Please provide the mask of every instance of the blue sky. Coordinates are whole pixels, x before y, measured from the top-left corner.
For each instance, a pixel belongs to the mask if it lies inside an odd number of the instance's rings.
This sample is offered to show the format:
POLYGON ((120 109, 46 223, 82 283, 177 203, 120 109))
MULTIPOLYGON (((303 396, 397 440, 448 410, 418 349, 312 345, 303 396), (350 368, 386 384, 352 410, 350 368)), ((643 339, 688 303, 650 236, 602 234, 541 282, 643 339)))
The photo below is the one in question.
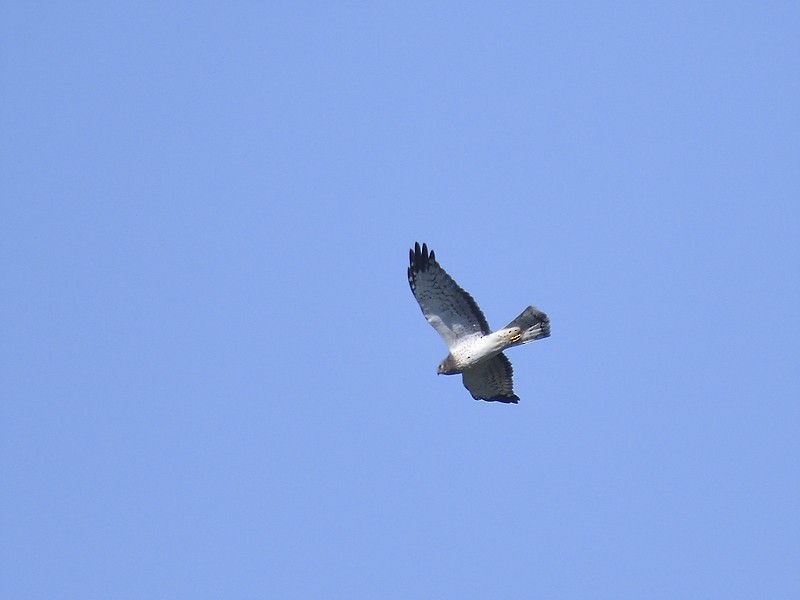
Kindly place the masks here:
POLYGON ((7 598, 782 598, 800 596, 800 414, 798 240, 800 232, 800 10, 795 3, 183 3, 4 3, 0 9, 2 254, 2 403, 0 407, 0 593, 7 598), (422 316, 406 284, 407 250, 416 240, 428 242, 445 268, 477 299, 492 326, 503 325, 531 303, 551 315, 552 338, 510 351, 519 406, 474 402, 456 377, 436 377, 446 348, 422 316))

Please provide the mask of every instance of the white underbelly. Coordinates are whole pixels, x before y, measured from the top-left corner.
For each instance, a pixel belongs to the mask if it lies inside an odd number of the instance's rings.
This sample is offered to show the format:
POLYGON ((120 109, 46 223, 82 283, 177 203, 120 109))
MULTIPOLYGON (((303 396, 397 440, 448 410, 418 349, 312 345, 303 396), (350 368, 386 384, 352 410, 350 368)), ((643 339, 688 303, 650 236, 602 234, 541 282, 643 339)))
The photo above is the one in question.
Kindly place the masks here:
POLYGON ((491 334, 474 338, 470 340, 465 340, 460 344, 452 349, 451 352, 456 362, 457 366, 460 370, 470 368, 480 363, 493 357, 502 351, 508 345, 504 335, 500 335, 496 332, 491 334))

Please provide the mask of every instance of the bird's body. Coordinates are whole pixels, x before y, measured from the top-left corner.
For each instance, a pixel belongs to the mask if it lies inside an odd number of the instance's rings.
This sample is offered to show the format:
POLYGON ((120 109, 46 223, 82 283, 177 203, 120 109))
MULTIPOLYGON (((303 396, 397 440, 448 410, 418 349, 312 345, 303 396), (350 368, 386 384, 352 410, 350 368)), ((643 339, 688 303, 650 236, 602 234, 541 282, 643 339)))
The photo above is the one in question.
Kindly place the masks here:
POLYGON ((509 336, 503 331, 499 331, 484 335, 472 336, 459 342, 456 346, 452 347, 446 360, 448 365, 452 365, 452 369, 441 374, 457 374, 474 367, 500 353, 509 346, 508 340, 509 336))
MULTIPOLYGON (((507 349, 546 336, 532 337, 542 332, 538 330, 532 334, 528 334, 526 330, 512 322, 506 327, 492 333, 470 336, 461 340, 451 348, 447 360, 455 367, 453 371, 445 374, 460 373, 490 359, 507 349)), ((535 321, 538 315, 531 315, 535 321)), ((533 307, 529 307, 526 311, 533 309, 533 307)))
POLYGON ((438 374, 462 374, 464 384, 475 399, 513 403, 520 401, 513 391, 513 370, 503 350, 550 336, 550 323, 546 314, 531 306, 505 327, 495 332, 491 331, 483 314, 471 296, 460 287, 456 283, 436 261, 434 252, 428 253, 427 246, 417 244, 411 252, 408 273, 410 287, 426 319, 440 334, 449 347, 449 354, 438 366, 438 374))

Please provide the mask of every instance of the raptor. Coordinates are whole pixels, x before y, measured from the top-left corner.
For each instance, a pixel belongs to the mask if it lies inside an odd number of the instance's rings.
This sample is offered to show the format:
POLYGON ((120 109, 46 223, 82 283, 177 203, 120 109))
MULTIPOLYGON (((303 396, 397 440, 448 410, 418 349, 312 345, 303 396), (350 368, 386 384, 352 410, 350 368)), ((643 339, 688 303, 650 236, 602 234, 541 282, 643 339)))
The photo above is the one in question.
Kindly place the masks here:
POLYGON ((440 335, 448 346, 449 354, 438 366, 438 375, 462 374, 463 383, 474 399, 507 403, 519 403, 519 397, 513 392, 513 368, 503 350, 548 337, 550 333, 550 321, 546 314, 530 305, 516 318, 503 328, 492 332, 483 313, 470 294, 463 290, 439 264, 433 251, 428 252, 427 244, 416 243, 410 254, 408 278, 411 289, 426 319, 440 335))

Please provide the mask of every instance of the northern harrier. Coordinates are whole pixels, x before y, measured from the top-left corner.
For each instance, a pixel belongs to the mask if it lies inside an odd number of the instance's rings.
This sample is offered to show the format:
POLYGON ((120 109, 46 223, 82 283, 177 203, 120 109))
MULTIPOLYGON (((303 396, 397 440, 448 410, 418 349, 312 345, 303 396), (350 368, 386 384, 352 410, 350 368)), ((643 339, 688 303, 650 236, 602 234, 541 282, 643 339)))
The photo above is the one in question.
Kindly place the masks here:
POLYGON ((426 319, 443 338, 449 349, 449 355, 438 365, 438 374, 450 375, 461 373, 464 385, 476 400, 496 401, 506 403, 518 403, 519 399, 514 392, 512 378, 513 371, 510 361, 503 353, 505 349, 548 337, 550 333, 550 323, 546 314, 531 305, 505 327, 495 332, 491 331, 484 315, 471 296, 456 283, 437 262, 433 250, 429 254, 426 244, 416 243, 414 249, 410 251, 410 265, 408 269, 408 278, 411 289, 426 319))

